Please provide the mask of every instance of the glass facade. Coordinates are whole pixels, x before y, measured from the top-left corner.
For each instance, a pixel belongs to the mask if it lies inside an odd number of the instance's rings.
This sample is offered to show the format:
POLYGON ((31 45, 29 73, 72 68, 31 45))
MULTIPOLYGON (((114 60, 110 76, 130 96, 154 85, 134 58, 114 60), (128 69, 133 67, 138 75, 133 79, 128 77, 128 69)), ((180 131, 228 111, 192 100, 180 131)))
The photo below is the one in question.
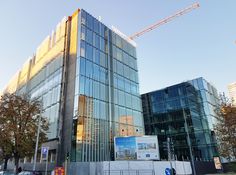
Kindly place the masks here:
POLYGON ((114 159, 113 142, 115 136, 138 136, 144 134, 144 128, 141 104, 141 98, 139 92, 138 72, 137 68, 136 47, 124 37, 110 29, 86 12, 84 10, 78 9, 73 15, 61 21, 54 32, 44 40, 37 50, 36 54, 28 60, 21 70, 17 73, 6 87, 5 92, 16 92, 20 94, 28 94, 31 98, 35 98, 42 101, 44 110, 44 114, 49 120, 48 142, 44 144, 50 147, 50 153, 53 153, 52 157, 60 164, 64 161, 69 153, 71 161, 102 161, 114 159))
POLYGON ((113 145, 114 136, 144 135, 141 101, 139 93, 138 73, 137 68, 136 48, 120 36, 108 28, 95 18, 82 9, 78 17, 79 20, 78 25, 78 43, 76 63, 76 70, 73 119, 73 129, 71 157, 71 161, 95 161, 114 160, 113 145))
POLYGON ((48 139, 53 139, 58 137, 58 124, 60 101, 60 93, 61 89, 62 73, 63 57, 64 56, 60 55, 48 63, 28 82, 30 85, 28 88, 27 92, 31 97, 32 98, 36 98, 41 101, 42 101, 44 113, 42 115, 47 117, 49 122, 49 130, 47 135, 48 139))
POLYGON ((169 136, 173 140, 174 150, 175 157, 179 160, 185 160, 190 158, 189 148, 187 142, 187 134, 186 129, 188 129, 191 143, 193 156, 195 160, 212 160, 214 156, 218 155, 217 148, 213 126, 217 119, 215 111, 219 101, 216 89, 205 80, 202 78, 192 80, 182 83, 142 95, 142 102, 145 125, 145 131, 147 135, 158 135, 161 159, 168 159, 167 151, 165 151, 164 144, 169 136), (187 128, 185 126, 185 120, 186 118, 187 128))
POLYGON ((63 106, 62 97, 63 73, 65 69, 64 65, 64 61, 66 57, 65 49, 66 37, 67 18, 64 18, 57 26, 56 30, 41 43, 36 52, 31 58, 26 61, 22 68, 13 78, 6 87, 5 92, 20 94, 26 94, 32 99, 37 99, 42 102, 43 111, 44 111, 42 115, 48 119, 49 125, 49 129, 47 132, 48 142, 44 144, 50 147, 49 156, 50 161, 56 161, 56 154, 58 151, 58 144, 61 136, 61 132, 60 127, 62 119, 62 115, 61 106, 63 106))

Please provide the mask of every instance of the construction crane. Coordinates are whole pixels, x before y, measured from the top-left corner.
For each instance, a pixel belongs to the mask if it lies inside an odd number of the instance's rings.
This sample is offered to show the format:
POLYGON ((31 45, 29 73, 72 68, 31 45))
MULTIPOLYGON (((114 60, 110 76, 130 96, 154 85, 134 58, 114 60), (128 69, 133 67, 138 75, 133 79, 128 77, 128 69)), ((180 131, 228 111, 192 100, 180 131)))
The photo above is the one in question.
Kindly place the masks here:
POLYGON ((195 3, 190 6, 186 7, 186 8, 175 13, 175 14, 165 18, 158 22, 152 25, 147 27, 140 31, 130 36, 129 39, 133 40, 138 37, 157 28, 158 27, 171 21, 175 18, 183 15, 199 7, 200 7, 199 3, 195 3))

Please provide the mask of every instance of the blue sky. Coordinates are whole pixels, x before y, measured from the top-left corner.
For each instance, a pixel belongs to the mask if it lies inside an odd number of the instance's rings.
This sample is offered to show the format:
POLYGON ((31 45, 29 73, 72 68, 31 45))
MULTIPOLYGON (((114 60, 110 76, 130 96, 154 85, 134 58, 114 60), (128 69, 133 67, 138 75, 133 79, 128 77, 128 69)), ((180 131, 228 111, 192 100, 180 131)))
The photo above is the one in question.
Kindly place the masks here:
MULTIPOLYGON (((234 42, 236 39, 236 14, 235 10, 236 4, 235 0, 220 1, 212 0, 199 0, 200 8, 180 17, 169 23, 162 26, 157 29, 146 34, 136 40, 137 46, 138 63, 140 84, 140 92, 143 93, 166 87, 183 81, 188 80, 202 76, 216 87, 220 92, 227 91, 226 86, 230 83, 236 81, 236 45, 234 42)), ((77 8, 83 8, 95 17, 101 16, 103 23, 110 27, 112 25, 116 27, 125 34, 130 35, 151 24, 195 2, 192 0, 132 0, 128 1, 122 0, 117 1, 105 0, 96 1, 92 0, 33 0, 0 0, 0 19, 1 23, 0 32, 0 89, 2 90, 9 80, 21 67, 28 57, 34 54, 37 47, 43 40, 56 26, 61 19, 65 16, 71 15, 77 8)))

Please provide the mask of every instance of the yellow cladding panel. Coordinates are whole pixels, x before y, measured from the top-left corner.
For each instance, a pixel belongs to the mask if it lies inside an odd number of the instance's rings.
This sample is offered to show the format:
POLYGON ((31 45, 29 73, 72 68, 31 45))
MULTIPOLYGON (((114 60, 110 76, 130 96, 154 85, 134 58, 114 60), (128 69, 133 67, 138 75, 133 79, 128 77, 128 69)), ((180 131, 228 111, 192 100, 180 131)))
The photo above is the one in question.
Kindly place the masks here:
MULTIPOLYGON (((24 84, 28 81, 28 77, 30 79, 35 75, 49 62, 57 56, 63 54, 65 45, 66 34, 67 18, 63 18, 61 22, 57 25, 56 32, 52 32, 52 35, 45 38, 43 42, 41 43, 36 52, 35 58, 35 62, 33 58, 31 64, 29 59, 23 67, 10 81, 4 90, 4 92, 11 92, 9 93, 15 92, 18 87, 19 84, 20 86, 24 84), (29 71, 30 69, 30 73, 29 75, 29 71)), ((78 23, 74 18, 74 25, 78 23)), ((72 27, 76 29, 73 30, 77 30, 77 26, 72 27)), ((77 35, 75 39, 73 37, 73 39, 77 41, 77 35)), ((78 19, 78 14, 79 10, 76 13, 78 19)), ((73 44, 74 48, 77 44, 73 44)))
POLYGON ((31 69, 31 71, 30 78, 31 78, 40 71, 43 67, 45 65, 57 56, 61 54, 63 54, 64 51, 65 37, 64 38, 60 38, 62 39, 55 45, 54 46, 51 50, 44 55, 39 61, 35 63, 31 69))
POLYGON ((78 9, 72 16, 71 25, 71 29, 70 44, 70 58, 74 58, 72 57, 76 58, 77 52, 77 48, 78 32, 78 14, 80 10, 78 9))
POLYGON ((38 48, 36 54, 35 64, 32 67, 30 78, 31 78, 41 70, 43 66, 49 62, 53 59, 60 54, 64 52, 65 43, 66 27, 67 22, 67 18, 63 18, 56 28, 56 32, 52 32, 52 35, 47 37, 38 48))
POLYGON ((38 48, 36 52, 36 57, 35 62, 37 63, 44 55, 45 54, 48 52, 50 43, 50 36, 47 36, 38 48))
POLYGON ((23 67, 20 72, 19 75, 19 81, 18 86, 20 86, 26 83, 27 82, 27 78, 29 73, 30 63, 30 59, 33 59, 31 58, 27 60, 23 66, 23 67))

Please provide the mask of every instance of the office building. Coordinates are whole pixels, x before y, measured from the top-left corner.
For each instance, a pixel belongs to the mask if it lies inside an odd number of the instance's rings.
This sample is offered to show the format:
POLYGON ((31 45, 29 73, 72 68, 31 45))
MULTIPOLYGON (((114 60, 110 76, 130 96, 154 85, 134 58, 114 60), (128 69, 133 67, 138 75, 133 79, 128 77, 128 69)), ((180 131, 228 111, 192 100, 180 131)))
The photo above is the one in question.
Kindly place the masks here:
POLYGON ((165 145, 168 136, 172 140, 174 149, 174 158, 180 160, 190 160, 190 146, 192 151, 194 160, 212 160, 214 156, 218 155, 216 142, 213 128, 214 124, 217 120, 217 115, 215 110, 219 102, 217 91, 212 85, 202 78, 198 78, 193 80, 188 81, 159 90, 147 93, 142 95, 142 102, 144 119, 145 129, 145 133, 148 135, 158 135, 160 150, 160 155, 161 159, 167 159, 168 157, 165 145), (187 138, 190 138, 190 144, 187 143, 187 138))
POLYGON ((29 94, 31 98, 36 98, 43 101, 44 114, 48 119, 50 124, 50 128, 48 132, 48 142, 43 145, 50 147, 49 157, 51 161, 57 161, 59 165, 69 156, 70 160, 75 162, 98 161, 114 160, 113 141, 114 136, 143 135, 144 132, 143 120, 139 90, 136 50, 135 43, 116 29, 110 29, 101 22, 82 9, 78 9, 73 15, 63 19, 57 26, 55 32, 46 38, 38 48, 35 55, 30 58, 24 65, 22 69, 17 73, 5 88, 5 92, 22 94, 24 93, 29 94))
POLYGON ((232 99, 232 103, 235 107, 236 105, 236 82, 232 83, 228 85, 229 97, 231 101, 232 99))

